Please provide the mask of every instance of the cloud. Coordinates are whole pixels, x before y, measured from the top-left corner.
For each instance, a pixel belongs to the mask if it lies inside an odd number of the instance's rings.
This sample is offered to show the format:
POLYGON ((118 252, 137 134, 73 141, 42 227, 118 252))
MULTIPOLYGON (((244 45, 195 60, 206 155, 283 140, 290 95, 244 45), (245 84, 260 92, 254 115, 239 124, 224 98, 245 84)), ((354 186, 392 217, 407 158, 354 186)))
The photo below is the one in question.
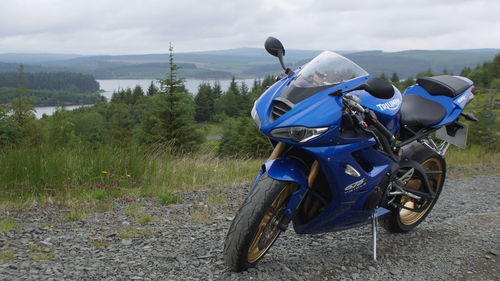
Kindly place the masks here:
POLYGON ((169 42, 173 42, 177 52, 240 47, 261 47, 266 37, 272 35, 281 39, 287 48, 302 49, 337 49, 350 50, 373 49, 393 50, 412 49, 456 49, 490 47, 500 47, 500 38, 491 34, 500 29, 500 19, 496 13, 500 8, 500 2, 495 0, 394 1, 382 0, 376 1, 366 0, 356 1, 306 0, 244 1, 148 0, 132 1, 104 0, 2 0, 0 12, 0 52, 32 52, 102 54, 149 53, 166 52, 169 42))

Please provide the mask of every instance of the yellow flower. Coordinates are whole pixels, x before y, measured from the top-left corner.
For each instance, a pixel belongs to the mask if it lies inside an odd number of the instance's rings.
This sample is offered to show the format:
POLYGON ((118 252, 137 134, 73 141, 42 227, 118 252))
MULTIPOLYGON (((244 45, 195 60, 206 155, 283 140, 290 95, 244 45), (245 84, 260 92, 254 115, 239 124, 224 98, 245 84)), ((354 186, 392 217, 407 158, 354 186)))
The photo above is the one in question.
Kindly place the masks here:
POLYGON ((104 170, 100 172, 103 174, 107 174, 108 172, 104 170))
POLYGON ((129 174, 127 174, 127 177, 131 178, 132 176, 129 174))

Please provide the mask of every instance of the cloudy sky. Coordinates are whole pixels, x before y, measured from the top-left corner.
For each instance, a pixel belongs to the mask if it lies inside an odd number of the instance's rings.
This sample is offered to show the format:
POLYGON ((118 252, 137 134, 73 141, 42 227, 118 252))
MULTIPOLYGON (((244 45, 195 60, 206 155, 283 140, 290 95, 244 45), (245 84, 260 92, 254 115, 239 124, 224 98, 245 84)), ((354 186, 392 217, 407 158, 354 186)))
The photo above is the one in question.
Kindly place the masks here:
POLYGON ((11 52, 97 54, 124 54, 167 53, 169 41, 173 42, 176 52, 222 49, 241 47, 261 47, 269 34, 280 39, 288 49, 372 50, 377 49, 392 51, 411 49, 441 49, 500 48, 500 0, 494 0, 359 0, 266 0, 77 0, 0 0, 0 53, 11 52))

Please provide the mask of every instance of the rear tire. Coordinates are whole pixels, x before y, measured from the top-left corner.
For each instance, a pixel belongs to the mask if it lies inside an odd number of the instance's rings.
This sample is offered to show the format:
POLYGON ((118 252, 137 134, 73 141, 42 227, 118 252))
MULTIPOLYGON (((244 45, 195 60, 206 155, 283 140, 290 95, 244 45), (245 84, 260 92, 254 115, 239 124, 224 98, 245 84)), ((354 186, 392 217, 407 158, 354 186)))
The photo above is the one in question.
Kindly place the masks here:
MULTIPOLYGON (((397 233, 405 233, 413 229, 423 221, 431 211, 434 205, 438 199, 443 187, 446 174, 446 164, 443 157, 431 150, 422 146, 410 158, 419 163, 425 171, 430 171, 441 172, 441 174, 427 174, 428 181, 436 196, 434 197, 427 208, 420 212, 414 212, 400 207, 396 208, 393 208, 391 214, 382 223, 383 227, 390 232, 397 233)), ((414 208, 416 204, 413 199, 405 196, 400 196, 397 200, 406 207, 414 208)), ((421 184, 419 179, 410 179, 406 186, 410 188, 421 189, 421 184)))
POLYGON ((258 262, 268 251, 274 243, 282 231, 278 228, 278 224, 283 216, 282 208, 288 201, 292 193, 297 187, 296 183, 278 181, 271 178, 265 173, 249 193, 232 222, 225 240, 224 249, 224 260, 227 267, 232 271, 238 272, 255 266, 258 262))

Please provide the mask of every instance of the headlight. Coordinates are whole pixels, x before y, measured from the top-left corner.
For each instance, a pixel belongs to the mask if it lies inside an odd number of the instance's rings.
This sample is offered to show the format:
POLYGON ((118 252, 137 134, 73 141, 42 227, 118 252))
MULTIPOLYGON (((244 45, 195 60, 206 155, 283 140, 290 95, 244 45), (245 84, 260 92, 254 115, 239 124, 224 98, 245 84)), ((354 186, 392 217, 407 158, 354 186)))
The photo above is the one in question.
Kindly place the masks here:
POLYGON ((254 105, 251 111, 251 116, 253 120, 257 127, 258 128, 260 128, 261 122, 261 121, 258 114, 256 110, 256 105, 258 101, 258 99, 254 104, 254 105))
POLYGON ((306 142, 310 140, 319 136, 328 130, 328 127, 312 128, 305 127, 301 126, 297 126, 295 127, 283 127, 274 129, 271 131, 271 135, 276 138, 279 138, 289 140, 296 142, 306 142))

